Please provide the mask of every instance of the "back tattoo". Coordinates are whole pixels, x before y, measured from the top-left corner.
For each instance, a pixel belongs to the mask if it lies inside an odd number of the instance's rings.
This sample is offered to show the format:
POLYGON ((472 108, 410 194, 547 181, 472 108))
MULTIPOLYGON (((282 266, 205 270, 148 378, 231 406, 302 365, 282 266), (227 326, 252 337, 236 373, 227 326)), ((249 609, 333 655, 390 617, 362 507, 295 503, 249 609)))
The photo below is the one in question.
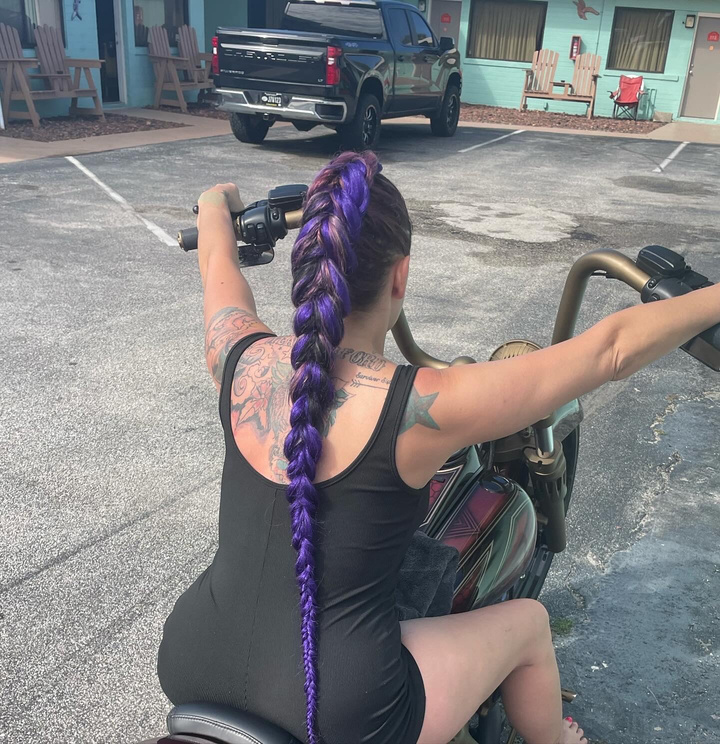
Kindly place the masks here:
MULTIPOLYGON (((233 380, 231 415, 233 433, 242 425, 249 423, 253 425, 258 438, 269 445, 269 466, 274 479, 280 482, 286 482, 287 461, 284 454, 284 441, 288 431, 290 415, 289 384, 292 374, 289 353, 295 340, 291 337, 268 338, 261 343, 255 343, 245 351, 236 368, 233 380)), ((336 421, 337 411, 357 394, 362 386, 388 391, 391 382, 390 375, 391 363, 379 356, 366 352, 341 347, 336 350, 336 358, 346 359, 360 368, 348 380, 334 375, 335 397, 327 416, 322 434, 326 437, 336 421)))

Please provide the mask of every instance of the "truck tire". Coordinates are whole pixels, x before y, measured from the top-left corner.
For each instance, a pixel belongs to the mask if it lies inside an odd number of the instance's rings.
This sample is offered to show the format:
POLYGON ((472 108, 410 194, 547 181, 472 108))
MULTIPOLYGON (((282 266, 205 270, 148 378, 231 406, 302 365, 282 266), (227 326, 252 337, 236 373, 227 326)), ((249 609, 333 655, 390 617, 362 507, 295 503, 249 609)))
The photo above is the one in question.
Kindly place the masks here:
POLYGON ((379 101, 374 95, 367 93, 360 96, 355 114, 352 120, 338 128, 341 138, 343 149, 361 151, 374 148, 379 141, 381 117, 379 101))
POLYGON ((244 114, 232 113, 230 117, 230 121, 232 132, 240 142, 257 144, 262 143, 266 136, 270 126, 270 122, 267 122, 257 116, 244 114))
POLYGON ((437 136, 446 137, 453 136, 456 131, 459 119, 460 107, 460 92, 458 87, 450 84, 446 90, 442 105, 437 113, 431 119, 431 130, 433 135, 437 136))

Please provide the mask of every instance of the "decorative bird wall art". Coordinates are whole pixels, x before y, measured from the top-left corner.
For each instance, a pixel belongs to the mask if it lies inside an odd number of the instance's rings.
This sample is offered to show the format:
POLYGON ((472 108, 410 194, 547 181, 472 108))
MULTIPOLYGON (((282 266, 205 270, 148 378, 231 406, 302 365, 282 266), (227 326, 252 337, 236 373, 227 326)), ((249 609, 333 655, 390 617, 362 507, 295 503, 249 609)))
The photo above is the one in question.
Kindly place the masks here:
POLYGON ((591 7, 586 5, 585 0, 573 0, 573 4, 577 5, 577 12, 580 19, 584 20, 588 20, 586 14, 589 13, 596 15, 601 15, 598 11, 591 7))

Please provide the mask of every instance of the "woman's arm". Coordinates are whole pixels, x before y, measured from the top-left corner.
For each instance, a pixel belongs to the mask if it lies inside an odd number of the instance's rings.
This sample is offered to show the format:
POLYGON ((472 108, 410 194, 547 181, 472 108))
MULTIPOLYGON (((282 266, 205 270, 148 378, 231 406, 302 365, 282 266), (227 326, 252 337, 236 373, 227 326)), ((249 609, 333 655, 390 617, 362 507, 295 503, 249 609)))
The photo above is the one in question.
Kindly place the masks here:
POLYGON ((482 441, 490 441, 516 432, 538 421, 564 404, 610 381, 627 377, 720 321, 720 284, 679 297, 634 307, 615 313, 573 339, 517 358, 448 368, 440 371, 424 369, 417 374, 415 390, 408 406, 409 420, 413 419, 412 403, 427 407, 414 420, 428 429, 439 445, 438 437, 443 440, 441 448, 449 453, 463 446, 482 441))
POLYGON ((204 293, 205 345, 206 363, 219 390, 225 358, 234 344, 245 336, 259 331, 270 332, 269 328, 258 319, 253 294, 239 266, 237 244, 230 213, 241 211, 243 207, 236 185, 231 184, 220 184, 202 194, 198 202, 198 260, 204 293))

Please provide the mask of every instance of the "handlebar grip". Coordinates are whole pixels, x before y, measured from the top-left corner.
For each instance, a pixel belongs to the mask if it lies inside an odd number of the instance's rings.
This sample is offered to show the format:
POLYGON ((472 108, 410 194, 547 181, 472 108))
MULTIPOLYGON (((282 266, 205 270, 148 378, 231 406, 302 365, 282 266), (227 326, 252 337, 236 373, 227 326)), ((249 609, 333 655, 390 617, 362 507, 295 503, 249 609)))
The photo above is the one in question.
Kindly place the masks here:
POLYGON ((198 232, 197 228, 187 228, 178 232, 177 239, 179 245, 182 250, 186 252, 198 249, 198 232))
POLYGON ((681 347, 685 351, 715 371, 720 371, 720 323, 719 323, 696 336, 681 347))

